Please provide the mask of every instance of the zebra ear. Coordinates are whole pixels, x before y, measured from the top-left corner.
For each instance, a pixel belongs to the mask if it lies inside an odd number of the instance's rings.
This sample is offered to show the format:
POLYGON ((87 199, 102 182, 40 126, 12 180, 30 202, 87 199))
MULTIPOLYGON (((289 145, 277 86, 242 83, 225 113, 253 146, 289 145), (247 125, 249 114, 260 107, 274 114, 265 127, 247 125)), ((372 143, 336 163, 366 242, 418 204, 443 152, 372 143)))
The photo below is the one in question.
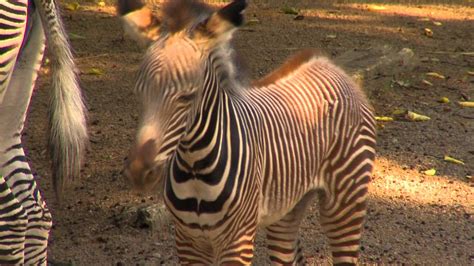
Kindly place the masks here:
POLYGON ((157 39, 159 35, 159 31, 161 23, 158 17, 154 15, 152 11, 139 0, 117 0, 117 12, 122 22, 124 32, 124 36, 139 43, 139 45, 145 48, 153 41, 157 39))
POLYGON ((239 26, 242 25, 244 20, 243 13, 247 5, 246 0, 236 0, 222 8, 214 13, 206 20, 200 24, 197 28, 200 33, 208 37, 219 38, 226 35, 239 26))
POLYGON ((240 26, 242 25, 244 20, 243 13, 248 3, 244 0, 236 0, 219 10, 217 13, 221 19, 228 21, 236 27, 240 26))

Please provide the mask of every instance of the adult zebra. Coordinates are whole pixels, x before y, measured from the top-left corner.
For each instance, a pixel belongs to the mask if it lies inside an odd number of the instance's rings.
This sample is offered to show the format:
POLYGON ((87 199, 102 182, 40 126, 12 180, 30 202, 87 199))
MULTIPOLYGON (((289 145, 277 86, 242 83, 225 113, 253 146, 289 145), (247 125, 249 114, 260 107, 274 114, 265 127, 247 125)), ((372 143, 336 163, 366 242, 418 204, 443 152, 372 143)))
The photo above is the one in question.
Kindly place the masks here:
POLYGON ((43 56, 45 45, 44 27, 51 57, 52 79, 53 90, 51 97, 49 116, 50 136, 49 141, 53 164, 53 182, 59 198, 64 184, 69 179, 78 176, 87 140, 87 133, 85 116, 86 112, 78 84, 74 62, 55 2, 51 0, 7 0, 0 2, 0 264, 46 264, 47 244, 52 221, 50 213, 37 187, 22 146, 21 135, 34 85, 43 56))
POLYGON ((258 226, 265 227, 270 258, 273 264, 303 264, 304 259, 298 239, 298 229, 305 210, 313 197, 319 194, 319 200, 322 228, 328 238, 334 264, 355 264, 358 259, 362 226, 366 213, 366 196, 375 153, 375 125, 372 110, 362 91, 343 71, 324 58, 311 51, 304 51, 289 60, 279 69, 248 86, 238 76, 229 44, 234 28, 242 24, 246 1, 237 0, 216 11, 196 1, 171 1, 163 10, 164 18, 156 18, 165 26, 156 30, 160 36, 148 49, 138 75, 135 90, 142 98, 143 111, 136 141, 126 163, 124 173, 136 188, 151 189, 157 186, 164 190, 165 202, 175 221, 177 252, 181 263, 202 264, 250 264, 253 256, 255 234, 258 226))

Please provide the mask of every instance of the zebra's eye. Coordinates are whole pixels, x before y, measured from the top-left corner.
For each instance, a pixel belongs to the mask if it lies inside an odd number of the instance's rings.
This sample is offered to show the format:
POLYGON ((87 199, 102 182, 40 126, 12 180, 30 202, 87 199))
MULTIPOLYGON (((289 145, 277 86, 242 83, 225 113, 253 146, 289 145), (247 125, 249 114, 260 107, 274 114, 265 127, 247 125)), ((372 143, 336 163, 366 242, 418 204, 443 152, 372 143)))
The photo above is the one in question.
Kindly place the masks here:
POLYGON ((191 92, 187 93, 183 93, 177 97, 177 101, 182 102, 188 102, 190 101, 195 97, 196 93, 194 92, 191 92))

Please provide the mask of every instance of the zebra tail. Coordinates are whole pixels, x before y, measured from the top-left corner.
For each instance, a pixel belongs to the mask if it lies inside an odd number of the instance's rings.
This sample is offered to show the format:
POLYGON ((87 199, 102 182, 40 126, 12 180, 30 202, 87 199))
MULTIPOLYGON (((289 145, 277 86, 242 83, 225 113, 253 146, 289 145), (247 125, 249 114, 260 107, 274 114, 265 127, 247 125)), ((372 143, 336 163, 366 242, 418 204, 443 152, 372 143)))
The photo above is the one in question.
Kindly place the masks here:
POLYGON ((47 40, 50 57, 52 74, 52 85, 53 89, 50 97, 49 114, 49 148, 52 161, 53 183, 54 188, 58 202, 61 200, 64 189, 72 180, 79 177, 85 154, 88 143, 88 137, 86 121, 87 112, 79 85, 76 67, 68 39, 61 21, 59 11, 54 0, 33 0, 39 12, 47 40))

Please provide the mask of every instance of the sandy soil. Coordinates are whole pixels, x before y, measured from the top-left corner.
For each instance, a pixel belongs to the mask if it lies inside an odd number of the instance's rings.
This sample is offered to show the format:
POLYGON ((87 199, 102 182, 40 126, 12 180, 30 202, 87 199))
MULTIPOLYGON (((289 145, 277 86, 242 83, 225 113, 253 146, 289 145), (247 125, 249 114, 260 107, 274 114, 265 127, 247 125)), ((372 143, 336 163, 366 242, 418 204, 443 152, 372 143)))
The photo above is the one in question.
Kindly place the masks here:
MULTIPOLYGON (((337 60, 349 54, 353 59, 362 54, 370 54, 363 63, 369 62, 372 49, 384 47, 390 51, 399 51, 403 48, 411 49, 415 56, 408 62, 393 62, 367 74, 362 84, 379 116, 395 116, 394 122, 380 122, 379 127, 377 163, 370 189, 369 213, 362 245, 362 262, 422 264, 467 265, 474 263, 474 200, 472 176, 474 172, 474 108, 461 108, 456 101, 474 99, 474 76, 467 71, 474 71, 474 9, 461 6, 377 6, 354 4, 350 5, 315 5, 299 10, 305 19, 299 20, 274 8, 253 6, 246 12, 249 19, 257 18, 259 22, 243 27, 236 35, 235 46, 247 63, 250 75, 256 79, 273 69, 298 49, 310 47, 318 48, 337 60), (431 120, 424 122, 412 122, 391 113, 401 108, 429 116, 431 120), (446 155, 463 160, 465 165, 449 163, 442 159, 446 155), (438 171, 434 177, 422 172, 433 167, 438 171), (444 79, 427 76, 428 71, 445 75, 444 79), (438 102, 439 97, 448 97, 452 103, 443 104, 438 102), (431 29, 433 37, 426 36, 425 28, 431 29)), ((131 90, 142 52, 133 42, 122 40, 120 25, 112 6, 99 7, 89 0, 76 11, 64 11, 64 20, 72 39, 90 112, 89 119, 91 142, 83 175, 68 191, 62 204, 58 205, 53 195, 46 145, 46 109, 50 83, 47 66, 43 69, 34 98, 24 139, 40 186, 54 217, 49 253, 53 265, 141 265, 172 264, 176 262, 173 247, 172 228, 168 226, 151 227, 136 222, 136 208, 159 202, 158 195, 140 195, 130 191, 120 176, 122 162, 133 139, 138 116, 138 104, 131 90), (87 74, 91 68, 101 69, 102 75, 87 74)), ((317 209, 312 207, 304 221, 301 235, 308 263, 325 263, 328 253, 324 237, 320 232, 317 209)), ((265 264, 265 250, 260 236, 255 261, 257 265, 265 264)), ((357 69, 358 65, 349 60, 343 65, 349 70, 357 69)))

